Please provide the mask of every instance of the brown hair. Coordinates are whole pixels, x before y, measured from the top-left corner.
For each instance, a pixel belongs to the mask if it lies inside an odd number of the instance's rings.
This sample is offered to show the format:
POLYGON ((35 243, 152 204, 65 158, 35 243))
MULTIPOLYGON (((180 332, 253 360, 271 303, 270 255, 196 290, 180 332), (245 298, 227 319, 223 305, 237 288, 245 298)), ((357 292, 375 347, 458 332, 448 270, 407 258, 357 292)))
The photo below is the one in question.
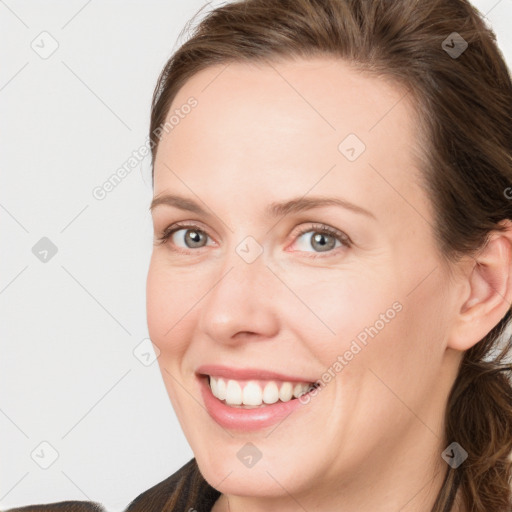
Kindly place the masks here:
MULTIPOLYGON (((153 96, 150 131, 153 166, 162 129, 176 94, 190 77, 208 66, 233 62, 261 61, 325 55, 339 57, 362 71, 389 78, 412 93, 420 127, 424 185, 434 207, 436 240, 447 261, 455 262, 464 255, 472 256, 485 245, 491 231, 505 229, 500 221, 512 218, 512 203, 505 192, 512 182, 512 85, 510 75, 493 33, 485 24, 480 13, 466 0, 248 0, 231 2, 210 12, 194 30, 192 35, 170 58, 159 77, 153 96), (449 55, 448 49, 454 45, 454 31, 469 45, 460 56, 449 55)), ((512 316, 510 308, 500 322, 477 344, 465 352, 445 410, 445 446, 456 440, 468 453, 468 458, 456 469, 449 466, 432 512, 452 511, 457 490, 468 512, 511 512, 512 444, 512 366, 507 358, 512 351, 512 336, 504 330, 512 316)))

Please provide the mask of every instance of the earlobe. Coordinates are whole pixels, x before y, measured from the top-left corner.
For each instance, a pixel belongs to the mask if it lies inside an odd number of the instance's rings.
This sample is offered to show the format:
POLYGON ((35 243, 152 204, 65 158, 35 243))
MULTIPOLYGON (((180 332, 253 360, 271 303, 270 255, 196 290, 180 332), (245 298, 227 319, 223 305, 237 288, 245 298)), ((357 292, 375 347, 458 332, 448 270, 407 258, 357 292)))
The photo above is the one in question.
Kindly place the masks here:
POLYGON ((449 340, 448 347, 458 350, 464 351, 472 347, 487 335, 499 322, 511 307, 512 294, 512 224, 507 218, 507 230, 502 232, 494 231, 485 246, 474 258, 474 263, 467 277, 470 291, 462 303, 449 340))

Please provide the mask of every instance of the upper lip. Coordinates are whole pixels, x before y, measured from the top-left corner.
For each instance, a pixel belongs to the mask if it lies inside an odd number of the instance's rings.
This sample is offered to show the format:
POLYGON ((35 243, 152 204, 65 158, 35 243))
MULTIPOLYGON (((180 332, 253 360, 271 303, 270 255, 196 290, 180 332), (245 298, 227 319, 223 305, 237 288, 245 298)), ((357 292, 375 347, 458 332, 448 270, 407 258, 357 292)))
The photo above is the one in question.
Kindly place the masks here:
POLYGON ((267 370, 255 368, 237 368, 214 364, 200 365, 196 370, 197 374, 228 378, 235 380, 249 380, 253 379, 258 380, 274 380, 296 382, 304 382, 308 383, 315 382, 315 379, 310 379, 298 376, 287 375, 267 370))

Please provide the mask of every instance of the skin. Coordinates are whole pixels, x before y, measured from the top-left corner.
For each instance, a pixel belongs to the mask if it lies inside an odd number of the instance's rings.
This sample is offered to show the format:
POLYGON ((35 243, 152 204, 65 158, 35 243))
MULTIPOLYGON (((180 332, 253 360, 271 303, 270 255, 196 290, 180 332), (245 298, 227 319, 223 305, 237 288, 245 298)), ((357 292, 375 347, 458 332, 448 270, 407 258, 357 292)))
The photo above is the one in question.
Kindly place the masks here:
POLYGON ((305 511, 328 512, 430 511, 447 467, 440 454, 446 447, 442 434, 444 408, 463 352, 481 339, 504 315, 512 294, 510 283, 510 233, 491 242, 479 268, 471 257, 450 268, 434 242, 432 205, 418 181, 416 116, 412 104, 397 85, 357 71, 341 60, 318 58, 266 64, 235 64, 214 66, 197 73, 180 90, 169 110, 174 111, 194 96, 199 104, 160 140, 155 163, 154 197, 170 192, 194 200, 211 212, 208 217, 161 204, 152 211, 155 238, 175 222, 188 221, 198 226, 205 238, 201 248, 186 246, 183 227, 164 244, 154 246, 147 279, 147 312, 150 337, 161 352, 158 360, 167 392, 204 478, 222 493, 213 512, 305 511), (319 379, 365 328, 371 326, 398 300, 402 310, 305 406, 276 426, 250 433, 225 430, 211 419, 204 407, 194 372, 199 365, 209 363, 266 369, 319 379), (374 218, 332 205, 273 219, 263 214, 268 203, 304 196, 341 197, 372 212, 374 218), (311 239, 315 227, 299 237, 296 232, 320 222, 349 236, 351 246, 337 245, 323 253, 311 239), (352 163, 337 148, 348 133, 357 134, 367 149, 352 163), (248 235, 259 242, 264 252, 248 265, 234 249, 248 235), (236 454, 247 441, 257 446, 263 456, 253 468, 243 466, 236 454))

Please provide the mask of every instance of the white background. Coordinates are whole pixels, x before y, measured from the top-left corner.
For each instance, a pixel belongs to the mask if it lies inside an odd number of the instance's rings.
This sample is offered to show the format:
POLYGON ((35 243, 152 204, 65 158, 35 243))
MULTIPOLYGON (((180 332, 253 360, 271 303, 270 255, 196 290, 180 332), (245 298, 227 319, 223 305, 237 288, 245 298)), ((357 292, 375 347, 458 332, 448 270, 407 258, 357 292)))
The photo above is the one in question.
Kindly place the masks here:
MULTIPOLYGON (((103 200, 94 199, 91 191, 105 182, 147 140, 151 97, 159 73, 174 49, 186 39, 178 35, 206 0, 126 1, 114 0, 32 1, 0 0, 0 159, 1 178, 0 189, 1 254, 0 295, 0 509, 70 499, 99 501, 111 512, 121 511, 140 493, 171 475, 193 456, 172 409, 156 362, 146 367, 132 354, 135 347, 148 337, 145 304, 145 283, 152 243, 152 225, 148 209, 152 196, 149 155, 103 200), (30 45, 45 30, 59 43, 56 52, 43 60, 30 45), (45 236, 57 246, 57 253, 44 264, 33 254, 32 247, 45 236), (59 456, 47 470, 40 467, 53 453, 42 441, 49 442, 59 456)), ((487 16, 507 61, 512 67, 512 0, 481 0, 473 3, 487 16)))

